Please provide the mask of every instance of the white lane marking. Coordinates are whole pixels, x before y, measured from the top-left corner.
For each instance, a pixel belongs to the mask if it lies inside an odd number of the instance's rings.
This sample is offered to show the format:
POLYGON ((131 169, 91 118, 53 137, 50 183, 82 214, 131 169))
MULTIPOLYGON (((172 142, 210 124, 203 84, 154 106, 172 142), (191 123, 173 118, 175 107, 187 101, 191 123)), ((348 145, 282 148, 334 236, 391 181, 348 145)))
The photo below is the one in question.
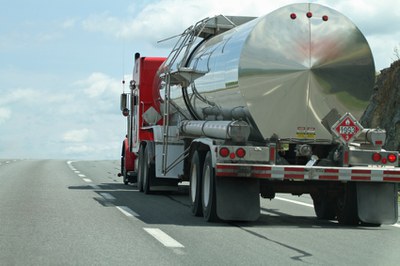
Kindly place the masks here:
POLYGON ((101 196, 107 200, 115 200, 115 196, 114 198, 111 194, 107 193, 99 193, 101 196))
POLYGON ((139 215, 128 207, 126 206, 114 206, 125 215, 128 217, 139 217, 139 215))
POLYGON ((279 197, 275 197, 275 199, 277 199, 283 201, 289 202, 300 205, 313 208, 314 206, 313 204, 309 204, 298 201, 288 199, 279 197))
POLYGON ((91 179, 87 178, 83 178, 83 182, 84 181, 88 183, 91 183, 93 181, 91 179))
POLYGON ((184 246, 180 243, 161 230, 157 228, 143 228, 144 230, 156 239, 165 246, 167 247, 176 248, 184 248, 184 246))
POLYGON ((391 225, 392 226, 398 228, 400 228, 400 224, 398 223, 391 225))
POLYGON ((73 171, 77 174, 80 174, 80 171, 77 170, 73 171))
POLYGON ((83 174, 78 174, 79 177, 83 177, 83 178, 87 176, 83 174))
POLYGON ((77 171, 77 169, 73 167, 71 167, 69 168, 73 171, 77 171))

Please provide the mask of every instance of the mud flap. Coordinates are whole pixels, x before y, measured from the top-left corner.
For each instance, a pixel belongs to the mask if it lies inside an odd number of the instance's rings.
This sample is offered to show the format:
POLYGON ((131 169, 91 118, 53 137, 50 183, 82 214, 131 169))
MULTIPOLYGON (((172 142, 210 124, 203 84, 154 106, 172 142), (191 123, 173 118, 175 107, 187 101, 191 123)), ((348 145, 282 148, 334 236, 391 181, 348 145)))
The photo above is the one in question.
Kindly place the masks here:
POLYGON ((217 216, 223 220, 246 221, 254 221, 258 219, 260 215, 260 187, 258 179, 232 177, 216 177, 216 202, 217 216))
POLYGON ((357 182, 357 194, 358 214, 359 218, 362 222, 376 224, 393 224, 397 222, 398 218, 398 202, 397 197, 398 189, 397 184, 391 183, 365 183, 357 182))

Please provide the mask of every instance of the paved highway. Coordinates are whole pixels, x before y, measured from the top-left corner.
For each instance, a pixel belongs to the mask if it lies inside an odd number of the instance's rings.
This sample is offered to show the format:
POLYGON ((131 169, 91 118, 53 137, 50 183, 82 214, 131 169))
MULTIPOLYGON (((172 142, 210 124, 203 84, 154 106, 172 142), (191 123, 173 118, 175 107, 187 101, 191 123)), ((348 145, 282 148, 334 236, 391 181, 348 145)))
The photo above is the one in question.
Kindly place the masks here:
POLYGON ((116 175, 118 171, 118 161, 82 161, 30 160, 0 160, 0 265, 400 265, 400 225, 373 227, 343 227, 332 221, 320 222, 315 217, 310 198, 279 195, 277 199, 270 201, 262 198, 262 215, 258 222, 251 223, 206 223, 200 218, 192 216, 189 209, 188 185, 181 185, 178 192, 171 194, 144 195, 133 186, 125 186, 116 175))

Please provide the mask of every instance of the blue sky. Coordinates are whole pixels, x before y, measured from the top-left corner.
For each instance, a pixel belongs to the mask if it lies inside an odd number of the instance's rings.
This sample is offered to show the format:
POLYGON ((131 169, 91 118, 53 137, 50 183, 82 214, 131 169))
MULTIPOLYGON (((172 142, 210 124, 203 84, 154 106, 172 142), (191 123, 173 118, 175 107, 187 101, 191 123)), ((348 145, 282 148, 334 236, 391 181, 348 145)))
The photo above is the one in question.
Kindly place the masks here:
MULTIPOLYGON (((119 110, 119 95, 123 90, 121 81, 124 77, 128 81, 132 68, 133 54, 138 51, 147 56, 166 56, 173 42, 157 44, 158 40, 180 33, 186 28, 202 18, 219 14, 257 16, 264 15, 281 6, 299 1, 234 0, 226 1, 205 0, 201 1, 181 0, 142 1, 132 0, 111 1, 107 0, 63 1, 37 0, 17 0, 4 2, 0 11, 0 158, 110 159, 119 159, 120 145, 125 133, 125 121, 119 110)), ((367 37, 373 52, 377 70, 388 67, 395 58, 394 48, 400 45, 400 13, 397 0, 387 0, 383 1, 367 0, 349 1, 340 0, 336 1, 310 1, 327 5, 343 13, 351 19, 367 37)))

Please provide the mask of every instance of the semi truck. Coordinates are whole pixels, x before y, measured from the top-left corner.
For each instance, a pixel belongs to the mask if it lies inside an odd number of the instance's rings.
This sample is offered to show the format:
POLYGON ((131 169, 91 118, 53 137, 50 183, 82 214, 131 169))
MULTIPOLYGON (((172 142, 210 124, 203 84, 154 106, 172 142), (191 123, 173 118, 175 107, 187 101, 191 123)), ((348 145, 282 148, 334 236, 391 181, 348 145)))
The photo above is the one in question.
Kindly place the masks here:
POLYGON ((128 90, 121 95, 121 111, 127 118, 127 133, 122 145, 121 172, 125 184, 137 183, 138 189, 146 194, 165 189, 176 189, 180 182, 190 182, 189 194, 192 215, 203 216, 206 221, 256 221, 260 215, 261 198, 274 199, 276 193, 288 193, 294 195, 311 194, 316 215, 320 219, 337 219, 340 224, 350 225, 367 224, 379 225, 396 223, 398 218, 398 185, 400 181, 399 152, 385 150, 386 131, 379 128, 364 128, 358 121, 368 103, 375 81, 374 60, 367 40, 354 23, 344 15, 328 7, 317 4, 306 3, 284 6, 262 17, 228 16, 220 15, 204 19, 189 27, 180 34, 168 57, 145 57, 135 53, 133 75, 128 90))

